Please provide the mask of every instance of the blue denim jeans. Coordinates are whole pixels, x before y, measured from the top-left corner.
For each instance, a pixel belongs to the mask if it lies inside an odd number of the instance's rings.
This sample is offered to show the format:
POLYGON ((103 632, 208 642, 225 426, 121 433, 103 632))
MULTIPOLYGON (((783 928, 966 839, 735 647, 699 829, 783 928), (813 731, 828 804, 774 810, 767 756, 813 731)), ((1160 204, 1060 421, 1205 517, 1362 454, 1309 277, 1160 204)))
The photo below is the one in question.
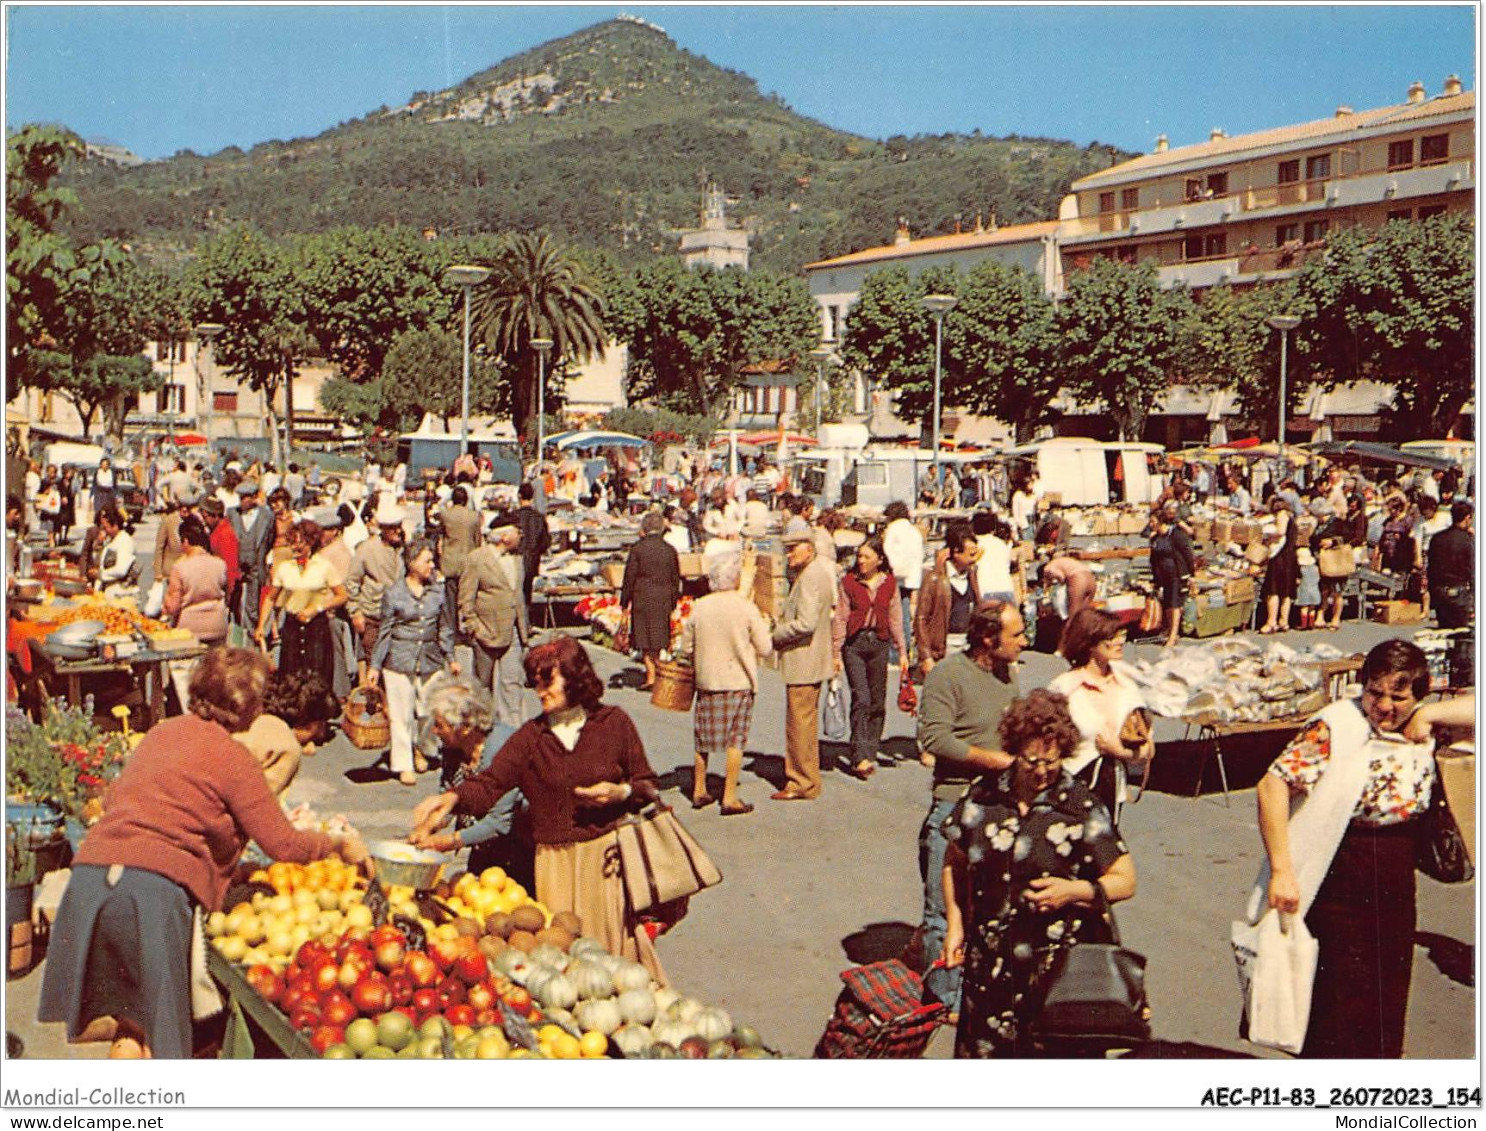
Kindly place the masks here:
MULTIPOLYGON (((900 588, 900 600, 904 639, 911 653, 913 646, 912 616, 910 608, 914 591, 900 588)), ((904 667, 908 666, 911 657, 898 657, 897 649, 894 644, 890 649, 889 663, 899 663, 904 667)))
MULTIPOLYGON (((935 798, 921 829, 919 839, 919 867, 924 884, 923 925, 923 942, 925 963, 941 958, 947 925, 942 880, 942 875, 948 842, 941 831, 941 826, 955 808, 956 800, 935 798)), ((953 1011, 958 1011, 960 990, 961 968, 933 970, 925 979, 925 987, 953 1011)))

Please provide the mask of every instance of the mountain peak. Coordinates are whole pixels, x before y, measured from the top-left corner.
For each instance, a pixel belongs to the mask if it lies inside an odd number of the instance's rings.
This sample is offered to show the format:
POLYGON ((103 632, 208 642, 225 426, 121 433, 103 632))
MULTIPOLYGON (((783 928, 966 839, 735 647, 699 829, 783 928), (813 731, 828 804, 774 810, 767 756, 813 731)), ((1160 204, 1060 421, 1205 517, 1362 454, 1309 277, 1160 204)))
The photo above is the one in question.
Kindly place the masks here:
POLYGON ((444 91, 415 93, 406 105, 381 112, 383 118, 408 118, 427 123, 462 122, 496 126, 533 115, 563 116, 588 107, 656 98, 719 96, 729 102, 760 97, 752 79, 720 67, 679 47, 661 27, 634 15, 622 14, 614 18, 534 47, 480 72, 444 91))

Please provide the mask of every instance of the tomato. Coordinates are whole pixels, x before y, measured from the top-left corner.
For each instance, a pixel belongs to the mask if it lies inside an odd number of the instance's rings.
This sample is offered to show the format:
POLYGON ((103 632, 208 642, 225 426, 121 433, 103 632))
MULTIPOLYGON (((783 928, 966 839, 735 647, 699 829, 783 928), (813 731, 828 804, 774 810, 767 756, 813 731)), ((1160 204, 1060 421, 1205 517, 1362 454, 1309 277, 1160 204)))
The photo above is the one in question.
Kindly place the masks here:
POLYGON ((393 993, 389 985, 374 980, 370 976, 352 988, 350 997, 356 1009, 367 1016, 375 1016, 388 1010, 394 1003, 393 993))
POLYGON ((341 1044, 345 1042, 345 1028, 340 1025, 321 1024, 313 1029, 310 1035, 310 1043, 317 1053, 324 1054, 327 1049, 334 1045, 341 1044))
POLYGON ((442 980, 436 987, 436 991, 441 1008, 447 1009, 449 1006, 463 1004, 466 1000, 467 992, 465 984, 455 976, 451 975, 442 980))
POLYGON ((465 1025, 473 1028, 475 1020, 475 1011, 467 1004, 454 1004, 445 1009, 444 1015, 451 1025, 465 1025))

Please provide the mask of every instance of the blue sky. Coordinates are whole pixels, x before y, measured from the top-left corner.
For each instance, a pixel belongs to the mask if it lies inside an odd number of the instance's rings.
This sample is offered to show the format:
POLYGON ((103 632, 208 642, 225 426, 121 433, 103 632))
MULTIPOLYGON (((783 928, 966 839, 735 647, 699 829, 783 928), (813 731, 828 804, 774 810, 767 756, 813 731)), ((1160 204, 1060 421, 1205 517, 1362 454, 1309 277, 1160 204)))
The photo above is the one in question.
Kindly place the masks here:
POLYGON ((681 47, 751 76, 798 111, 834 127, 873 137, 953 131, 1056 137, 1146 151, 1161 132, 1176 146, 1204 140, 1215 126, 1232 134, 1328 116, 1343 102, 1359 110, 1403 101, 1410 82, 1421 79, 1432 96, 1452 72, 1471 90, 1476 83, 1476 9, 1469 5, 850 6, 642 5, 628 7, 491 5, 355 6, 8 6, 6 10, 6 125, 59 120, 87 137, 108 137, 147 157, 308 136, 379 107, 405 103, 414 91, 441 89, 527 48, 628 11, 661 25, 681 47))

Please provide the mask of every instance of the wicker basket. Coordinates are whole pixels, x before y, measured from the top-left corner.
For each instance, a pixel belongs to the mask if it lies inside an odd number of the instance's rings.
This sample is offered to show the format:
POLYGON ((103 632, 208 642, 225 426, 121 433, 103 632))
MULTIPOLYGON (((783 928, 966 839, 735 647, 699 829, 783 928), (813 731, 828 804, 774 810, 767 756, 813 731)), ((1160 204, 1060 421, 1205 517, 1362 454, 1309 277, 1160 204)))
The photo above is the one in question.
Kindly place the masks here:
POLYGON ((387 714, 384 693, 377 687, 362 686, 354 689, 347 698, 341 727, 353 745, 359 749, 373 749, 387 746, 390 742, 390 720, 387 714))
POLYGON ((691 711, 695 690, 693 669, 689 666, 669 661, 658 661, 656 678, 651 697, 652 705, 669 710, 687 712, 691 711))

